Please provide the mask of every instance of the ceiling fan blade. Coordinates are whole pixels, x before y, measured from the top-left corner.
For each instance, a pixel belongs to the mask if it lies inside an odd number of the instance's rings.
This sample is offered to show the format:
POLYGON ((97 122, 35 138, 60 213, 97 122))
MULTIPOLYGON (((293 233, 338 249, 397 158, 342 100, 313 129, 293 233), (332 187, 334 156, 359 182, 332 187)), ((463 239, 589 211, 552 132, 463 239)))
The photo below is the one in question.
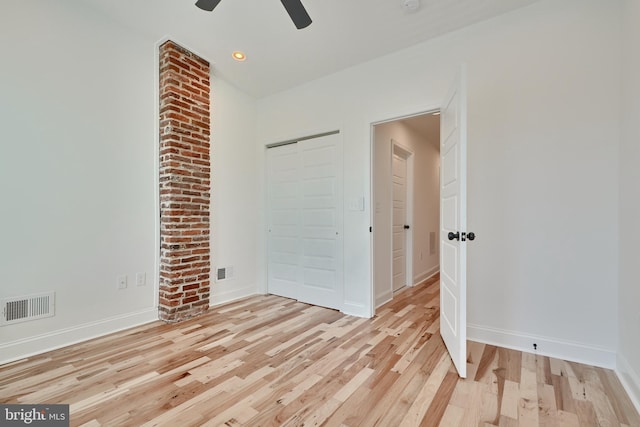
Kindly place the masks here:
POLYGON ((198 0, 195 4, 197 7, 203 10, 211 12, 220 2, 222 0, 198 0))
POLYGON ((282 3, 295 25, 297 29, 301 29, 305 28, 310 25, 312 21, 306 10, 300 0, 281 0, 282 3))

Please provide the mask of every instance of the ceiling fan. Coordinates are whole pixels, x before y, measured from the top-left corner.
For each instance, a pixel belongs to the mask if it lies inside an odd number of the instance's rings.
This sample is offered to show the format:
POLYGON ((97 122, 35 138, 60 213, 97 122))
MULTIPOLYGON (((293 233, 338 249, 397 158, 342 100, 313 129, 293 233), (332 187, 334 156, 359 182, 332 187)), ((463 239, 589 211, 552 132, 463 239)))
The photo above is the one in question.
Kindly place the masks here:
MULTIPOLYGON (((312 21, 306 10, 300 0, 281 0, 282 3, 296 27, 298 29, 303 29, 310 25, 312 21)), ((207 11, 212 11, 219 4, 221 0, 199 0, 194 4, 201 9, 207 11)))

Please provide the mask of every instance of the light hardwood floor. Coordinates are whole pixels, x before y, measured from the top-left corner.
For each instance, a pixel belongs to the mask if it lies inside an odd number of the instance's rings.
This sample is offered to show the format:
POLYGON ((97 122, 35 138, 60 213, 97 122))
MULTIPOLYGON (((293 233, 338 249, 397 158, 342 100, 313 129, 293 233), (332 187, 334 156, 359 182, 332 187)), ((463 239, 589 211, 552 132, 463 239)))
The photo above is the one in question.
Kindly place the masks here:
POLYGON ((0 403, 70 403, 72 426, 282 426, 481 426, 640 426, 640 419, 613 371, 476 343, 469 342, 468 379, 459 380, 439 335, 438 281, 436 277, 415 288, 408 289, 380 309, 374 319, 364 319, 274 296, 257 296, 214 308, 201 317, 173 325, 157 322, 34 357, 0 367, 0 403))

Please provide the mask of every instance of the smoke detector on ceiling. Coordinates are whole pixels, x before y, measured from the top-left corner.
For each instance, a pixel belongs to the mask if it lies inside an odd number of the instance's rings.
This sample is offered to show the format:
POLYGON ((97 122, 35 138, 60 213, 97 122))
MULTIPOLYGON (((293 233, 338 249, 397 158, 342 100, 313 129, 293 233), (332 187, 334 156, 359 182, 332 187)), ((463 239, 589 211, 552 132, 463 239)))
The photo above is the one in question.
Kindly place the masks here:
POLYGON ((419 0, 403 0, 403 6, 405 10, 406 11, 410 13, 416 12, 420 7, 420 3, 419 0))

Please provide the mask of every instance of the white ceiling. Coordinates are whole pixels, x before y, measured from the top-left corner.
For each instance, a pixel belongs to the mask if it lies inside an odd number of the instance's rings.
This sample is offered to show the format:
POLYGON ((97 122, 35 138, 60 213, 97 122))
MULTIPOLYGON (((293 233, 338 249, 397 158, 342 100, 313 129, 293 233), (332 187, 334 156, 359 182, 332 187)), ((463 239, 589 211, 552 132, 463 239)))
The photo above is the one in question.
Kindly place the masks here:
POLYGON ((214 73, 251 95, 261 97, 284 90, 483 20, 532 4, 538 0, 421 0, 421 7, 417 12, 409 13, 403 7, 404 0, 302 0, 313 21, 307 29, 297 30, 279 0, 223 0, 213 12, 205 12, 195 7, 195 0, 82 0, 87 4, 120 23, 159 40, 167 36, 211 61, 214 73), (233 50, 243 50, 247 55, 247 61, 240 63, 230 58, 233 50))

